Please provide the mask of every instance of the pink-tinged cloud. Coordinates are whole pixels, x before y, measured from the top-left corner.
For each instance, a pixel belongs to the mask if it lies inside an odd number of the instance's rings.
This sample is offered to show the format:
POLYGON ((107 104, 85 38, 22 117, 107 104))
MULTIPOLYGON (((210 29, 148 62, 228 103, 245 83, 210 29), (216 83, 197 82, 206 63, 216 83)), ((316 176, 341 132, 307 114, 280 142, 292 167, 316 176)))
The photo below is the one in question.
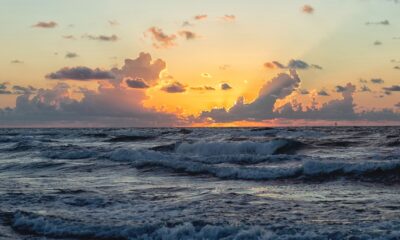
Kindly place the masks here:
POLYGON ((176 46, 176 35, 174 34, 169 35, 164 33, 162 29, 156 27, 152 27, 148 29, 149 30, 145 33, 150 34, 150 35, 153 41, 153 45, 154 47, 159 49, 162 48, 169 48, 175 46, 176 46))
POLYGON ((236 21, 236 16, 232 14, 227 14, 222 17, 220 18, 223 20, 227 22, 232 22, 236 21))
POLYGON ((306 13, 307 14, 313 14, 314 12, 314 8, 310 5, 304 5, 302 8, 302 12, 306 13))
POLYGON ((197 20, 204 20, 208 18, 208 15, 206 14, 200 14, 202 15, 198 15, 194 16, 194 19, 197 20))
POLYGON ((58 24, 55 22, 54 21, 44 22, 40 21, 42 22, 39 22, 32 26, 32 27, 37 28, 41 28, 48 29, 57 27, 58 24))

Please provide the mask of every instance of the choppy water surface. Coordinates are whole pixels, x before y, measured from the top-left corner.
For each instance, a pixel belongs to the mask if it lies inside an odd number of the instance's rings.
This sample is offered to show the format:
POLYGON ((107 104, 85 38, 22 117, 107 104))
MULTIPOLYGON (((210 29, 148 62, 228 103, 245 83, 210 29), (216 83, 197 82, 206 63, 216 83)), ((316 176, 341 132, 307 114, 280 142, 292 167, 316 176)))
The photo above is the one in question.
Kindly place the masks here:
POLYGON ((249 128, 221 129, 0 129, 0 239, 400 239, 400 127, 350 127, 322 128, 296 128, 254 129, 249 128))

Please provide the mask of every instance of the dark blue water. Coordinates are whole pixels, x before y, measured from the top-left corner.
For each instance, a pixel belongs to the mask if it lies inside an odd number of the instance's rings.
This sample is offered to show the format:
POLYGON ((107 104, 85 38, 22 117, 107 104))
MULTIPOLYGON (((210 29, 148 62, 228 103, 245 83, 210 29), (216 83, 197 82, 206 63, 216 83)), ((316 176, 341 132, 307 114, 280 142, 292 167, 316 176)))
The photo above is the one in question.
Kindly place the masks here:
POLYGON ((264 129, 239 128, 229 129, 0 129, 0 239, 400 239, 400 127, 349 127, 321 128, 286 128, 264 129))

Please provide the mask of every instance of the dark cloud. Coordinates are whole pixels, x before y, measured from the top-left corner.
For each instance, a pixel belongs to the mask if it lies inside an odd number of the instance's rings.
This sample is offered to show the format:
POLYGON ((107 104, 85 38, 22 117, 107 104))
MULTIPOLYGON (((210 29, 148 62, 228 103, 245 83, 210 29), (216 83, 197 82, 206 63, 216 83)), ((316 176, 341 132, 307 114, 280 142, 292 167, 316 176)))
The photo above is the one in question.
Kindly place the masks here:
POLYGON ((390 25, 390 22, 387 20, 382 20, 384 21, 370 22, 366 22, 366 25, 386 25, 386 26, 390 25))
POLYGON ((299 89, 298 92, 302 95, 307 95, 311 93, 306 89, 299 89))
POLYGON ((191 87, 191 90, 200 91, 215 91, 215 88, 214 88, 210 86, 203 86, 199 87, 191 87))
POLYGON ((398 108, 400 108, 400 102, 394 105, 394 106, 398 108))
POLYGON ((378 46, 379 46, 383 44, 382 42, 377 40, 377 41, 374 42, 373 45, 378 46))
POLYGON ((230 90, 233 88, 227 83, 222 83, 221 86, 221 90, 230 90))
POLYGON ((168 35, 164 33, 162 29, 155 27, 150 27, 146 33, 150 34, 151 37, 153 41, 153 46, 156 48, 169 48, 175 46, 176 46, 176 35, 174 34, 168 35))
POLYGON ((320 90, 320 92, 319 90, 317 94, 320 96, 330 96, 329 93, 328 93, 324 90, 320 90))
POLYGON ((283 64, 277 61, 267 62, 264 65, 264 67, 271 69, 296 69, 301 70, 316 69, 320 70, 324 69, 320 66, 315 64, 309 64, 306 62, 302 60, 291 59, 286 66, 283 64))
POLYGON ((75 53, 71 52, 68 52, 65 56, 65 58, 77 58, 79 55, 75 53))
POLYGON ((355 88, 355 86, 350 84, 349 86, 349 84, 345 86, 341 86, 339 85, 335 87, 335 91, 338 93, 342 93, 348 91, 350 91, 349 87, 350 88, 355 88))
POLYGON ((25 63, 23 61, 16 59, 14 60, 12 60, 11 63, 14 64, 20 64, 25 63))
POLYGON ((384 87, 383 89, 387 92, 399 92, 400 90, 400 85, 394 85, 390 87, 384 87))
POLYGON ((193 40, 199 38, 199 36, 195 33, 191 31, 183 30, 184 31, 180 31, 178 34, 183 37, 187 40, 193 40))
POLYGON ((119 40, 118 36, 114 34, 112 35, 91 35, 87 34, 82 37, 91 40, 93 40, 105 42, 115 42, 119 40))
POLYGON ((90 80, 97 80, 112 79, 116 77, 109 71, 100 70, 99 68, 93 69, 87 67, 81 66, 78 67, 69 68, 67 67, 63 68, 55 72, 47 74, 45 78, 56 80, 77 80, 81 81, 90 80))
POLYGON ((384 80, 380 78, 374 78, 370 80, 371 83, 376 84, 383 84, 384 82, 384 80))
POLYGON ((360 92, 371 92, 371 90, 368 86, 364 85, 360 88, 360 92))
POLYGON ((137 78, 135 79, 127 79, 126 82, 127 86, 131 88, 149 88, 149 86, 145 83, 143 79, 137 78))
POLYGON ((53 21, 48 21, 50 22, 39 22, 32 26, 32 27, 39 28, 45 28, 50 29, 48 28, 53 28, 57 27, 57 23, 53 21))
POLYGON ((198 15, 194 16, 194 19, 197 20, 204 20, 208 18, 208 15, 204 14, 200 14, 202 15, 198 15))
POLYGON ((31 86, 25 87, 16 85, 11 88, 15 91, 12 93, 19 95, 27 95, 34 94, 37 90, 37 89, 31 86))
POLYGON ((315 13, 314 12, 314 8, 310 5, 304 5, 302 8, 302 12, 309 14, 315 13))
POLYGON ((186 87, 182 84, 178 82, 175 82, 171 83, 161 88, 161 90, 169 93, 181 93, 186 91, 186 87))
POLYGON ((399 70, 400 70, 400 66, 395 66, 394 69, 399 70))
POLYGON ((0 89, 0 95, 7 95, 12 94, 12 92, 8 90, 0 89))
POLYGON ((7 89, 7 88, 9 84, 8 82, 2 82, 4 83, 0 83, 0 90, 4 90, 7 89))

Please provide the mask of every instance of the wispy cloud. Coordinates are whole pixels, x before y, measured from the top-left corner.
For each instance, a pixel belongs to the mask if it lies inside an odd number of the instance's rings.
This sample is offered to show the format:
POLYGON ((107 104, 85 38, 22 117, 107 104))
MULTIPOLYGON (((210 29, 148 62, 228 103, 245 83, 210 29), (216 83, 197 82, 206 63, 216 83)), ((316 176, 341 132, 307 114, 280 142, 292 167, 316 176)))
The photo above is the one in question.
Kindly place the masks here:
POLYGON ((114 34, 112 35, 93 35, 87 34, 82 37, 91 40, 93 40, 105 42, 115 42, 119 40, 118 36, 114 34))
POLYGON ((169 35, 164 33, 162 29, 155 27, 150 27, 146 33, 150 34, 153 41, 153 46, 156 48, 169 48, 175 46, 176 46, 176 35, 174 34, 169 35))
POLYGON ((41 28, 48 29, 57 27, 58 24, 57 23, 53 21, 46 22, 40 21, 42 22, 39 22, 33 25, 32 27, 37 28, 41 28))

